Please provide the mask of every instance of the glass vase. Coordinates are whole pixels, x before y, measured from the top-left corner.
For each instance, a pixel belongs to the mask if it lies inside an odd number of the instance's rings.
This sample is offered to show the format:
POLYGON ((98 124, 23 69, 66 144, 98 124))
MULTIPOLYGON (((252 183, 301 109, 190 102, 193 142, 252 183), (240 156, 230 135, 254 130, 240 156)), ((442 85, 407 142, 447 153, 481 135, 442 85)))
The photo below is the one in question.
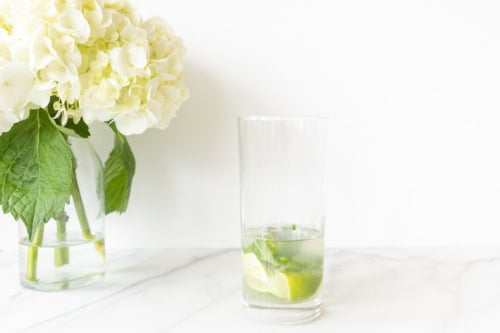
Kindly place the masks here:
POLYGON ((102 279, 105 273, 104 210, 103 166, 93 147, 87 139, 68 138, 74 158, 73 180, 70 199, 63 211, 54 218, 48 221, 35 232, 32 241, 29 240, 25 225, 21 221, 19 225, 19 268, 21 285, 26 288, 47 291, 70 289, 86 286, 102 279))

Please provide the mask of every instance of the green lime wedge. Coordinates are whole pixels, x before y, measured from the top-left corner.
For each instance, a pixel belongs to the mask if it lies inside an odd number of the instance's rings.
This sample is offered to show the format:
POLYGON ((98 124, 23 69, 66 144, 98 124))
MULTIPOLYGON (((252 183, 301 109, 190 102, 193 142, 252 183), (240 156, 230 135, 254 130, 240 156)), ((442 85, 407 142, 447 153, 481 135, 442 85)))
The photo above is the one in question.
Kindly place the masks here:
POLYGON ((265 293, 269 293, 281 299, 288 301, 299 301, 307 299, 313 296, 317 291, 321 284, 322 276, 321 271, 312 270, 288 271, 279 272, 268 274, 264 266, 254 253, 247 253, 243 255, 243 274, 245 282, 248 286, 255 291, 265 293))
POLYGON ((244 279, 248 286, 254 290, 260 292, 270 292, 269 281, 268 276, 264 267, 257 257, 254 253, 247 253, 243 255, 243 273, 244 279))
POLYGON ((321 285, 322 275, 320 272, 316 272, 312 270, 305 270, 301 271, 286 271, 275 274, 270 280, 270 292, 277 297, 289 301, 298 301, 305 300, 312 297, 317 291, 321 285))

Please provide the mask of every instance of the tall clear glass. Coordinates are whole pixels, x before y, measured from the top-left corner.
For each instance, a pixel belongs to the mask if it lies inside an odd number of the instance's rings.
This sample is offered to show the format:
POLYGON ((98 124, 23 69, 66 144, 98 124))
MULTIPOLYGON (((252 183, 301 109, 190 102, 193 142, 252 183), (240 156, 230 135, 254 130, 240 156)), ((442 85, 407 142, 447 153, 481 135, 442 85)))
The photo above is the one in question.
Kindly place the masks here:
POLYGON ((304 322, 317 318, 321 312, 321 289, 323 274, 325 208, 325 154, 327 119, 322 117, 283 117, 249 116, 239 118, 240 178, 240 191, 244 305, 252 316, 262 321, 291 324, 304 322))

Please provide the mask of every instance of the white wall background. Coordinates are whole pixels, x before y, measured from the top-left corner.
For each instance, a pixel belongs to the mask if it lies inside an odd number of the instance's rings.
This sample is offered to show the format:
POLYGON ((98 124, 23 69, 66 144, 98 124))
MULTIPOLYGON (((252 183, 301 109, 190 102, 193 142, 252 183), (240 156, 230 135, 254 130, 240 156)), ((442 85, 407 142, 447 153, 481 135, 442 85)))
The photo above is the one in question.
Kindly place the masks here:
MULTIPOLYGON (((138 247, 239 246, 238 170, 236 116, 250 114, 322 114, 330 117, 327 241, 328 246, 500 245, 500 5, 497 0, 440 1, 434 0, 403 1, 391 0, 314 1, 266 0, 242 1, 220 0, 134 0, 144 16, 159 15, 166 19, 183 39, 188 50, 186 76, 192 96, 166 131, 153 131, 131 139, 138 163, 131 205, 126 215, 108 217, 107 237, 110 248, 138 247)), ((15 248, 16 227, 9 218, 3 217, 0 226, 0 248, 15 248)), ((93 138, 104 153, 111 138, 99 130, 93 138)))

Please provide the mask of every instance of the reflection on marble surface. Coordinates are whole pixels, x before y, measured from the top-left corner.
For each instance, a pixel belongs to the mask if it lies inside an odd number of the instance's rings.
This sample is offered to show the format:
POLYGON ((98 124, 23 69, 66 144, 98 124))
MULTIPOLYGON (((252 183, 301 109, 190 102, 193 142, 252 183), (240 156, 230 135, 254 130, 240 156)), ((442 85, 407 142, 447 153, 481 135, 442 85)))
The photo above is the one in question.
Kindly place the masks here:
POLYGON ((96 285, 80 290, 46 293, 21 289, 17 279, 17 255, 0 251, 0 332, 259 332, 282 332, 431 333, 435 332, 456 333, 500 333, 500 249, 369 249, 336 249, 327 251, 324 290, 324 313, 318 320, 304 325, 283 327, 260 324, 249 319, 241 306, 240 258, 238 250, 170 249, 121 251, 108 255, 108 274, 105 280, 96 285))

